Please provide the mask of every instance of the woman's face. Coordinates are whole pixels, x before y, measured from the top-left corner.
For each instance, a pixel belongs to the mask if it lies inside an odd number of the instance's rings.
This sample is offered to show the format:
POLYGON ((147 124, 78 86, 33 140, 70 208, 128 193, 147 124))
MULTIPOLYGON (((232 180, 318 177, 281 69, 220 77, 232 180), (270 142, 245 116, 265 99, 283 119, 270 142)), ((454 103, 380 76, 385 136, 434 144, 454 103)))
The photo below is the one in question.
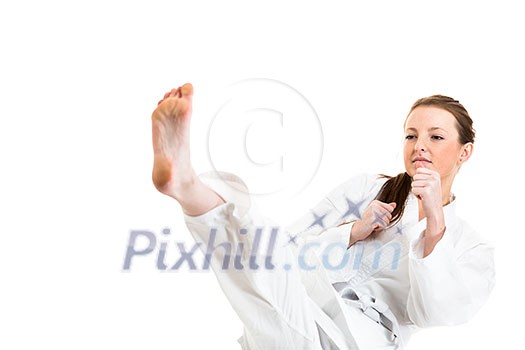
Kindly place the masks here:
POLYGON ((417 168, 424 167, 438 172, 441 176, 441 181, 451 184, 461 164, 469 158, 472 150, 472 144, 460 145, 458 132, 455 117, 449 112, 443 109, 431 106, 419 106, 410 113, 405 123, 404 162, 407 173, 412 177, 415 173, 417 168))

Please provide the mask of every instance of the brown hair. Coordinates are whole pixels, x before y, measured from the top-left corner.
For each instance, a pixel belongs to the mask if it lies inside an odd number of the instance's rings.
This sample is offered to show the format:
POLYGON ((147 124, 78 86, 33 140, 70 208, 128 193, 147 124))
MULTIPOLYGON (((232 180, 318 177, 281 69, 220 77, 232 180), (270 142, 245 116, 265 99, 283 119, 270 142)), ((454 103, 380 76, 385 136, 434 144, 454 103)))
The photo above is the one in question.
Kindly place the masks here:
MULTIPOLYGON (((412 106, 407 116, 407 119, 414 109, 421 106, 433 106, 447 111, 455 117, 456 121, 456 126, 459 136, 459 142, 462 144, 473 143, 475 138, 475 131, 473 127, 473 122, 464 106, 452 98, 441 95, 435 95, 423 98, 416 101, 412 106)), ((412 178, 405 172, 395 176, 379 175, 388 179, 380 190, 376 198, 378 200, 387 203, 396 202, 396 207, 392 213, 392 218, 391 223, 394 224, 400 219, 404 211, 407 198, 411 190, 411 186, 412 178)))

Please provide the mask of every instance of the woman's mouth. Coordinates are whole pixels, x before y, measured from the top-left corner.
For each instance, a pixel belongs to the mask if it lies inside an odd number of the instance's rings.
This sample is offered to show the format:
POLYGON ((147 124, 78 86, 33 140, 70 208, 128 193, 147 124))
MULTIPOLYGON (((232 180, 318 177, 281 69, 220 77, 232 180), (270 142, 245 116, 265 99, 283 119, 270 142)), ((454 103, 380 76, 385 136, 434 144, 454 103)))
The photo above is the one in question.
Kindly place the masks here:
POLYGON ((417 157, 413 159, 413 163, 415 164, 416 168, 425 167, 429 164, 433 163, 431 161, 424 157, 417 157))

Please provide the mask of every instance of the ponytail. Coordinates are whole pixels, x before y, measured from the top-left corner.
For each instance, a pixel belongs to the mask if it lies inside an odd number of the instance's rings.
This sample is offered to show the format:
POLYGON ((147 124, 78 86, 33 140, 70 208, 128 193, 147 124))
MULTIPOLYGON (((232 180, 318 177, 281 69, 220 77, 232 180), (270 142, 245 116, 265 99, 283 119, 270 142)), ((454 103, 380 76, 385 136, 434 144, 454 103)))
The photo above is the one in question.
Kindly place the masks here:
POLYGON ((396 206, 392 213, 391 225, 395 224, 402 216, 405 208, 406 202, 411 190, 411 184, 412 180, 410 176, 406 173, 401 173, 394 177, 383 175, 380 176, 388 179, 381 188, 376 198, 378 200, 385 203, 390 203, 395 202, 396 206))

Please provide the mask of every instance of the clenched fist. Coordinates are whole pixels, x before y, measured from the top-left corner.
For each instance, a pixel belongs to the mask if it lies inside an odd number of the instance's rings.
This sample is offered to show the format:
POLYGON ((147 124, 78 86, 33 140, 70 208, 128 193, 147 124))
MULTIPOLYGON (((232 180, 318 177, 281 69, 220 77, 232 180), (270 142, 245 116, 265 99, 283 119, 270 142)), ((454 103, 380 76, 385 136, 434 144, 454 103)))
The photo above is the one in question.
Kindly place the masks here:
POLYGON ((365 239, 373 233, 373 232, 383 230, 389 225, 392 218, 392 213, 396 206, 396 203, 385 203, 377 200, 373 200, 363 213, 361 219, 356 221, 352 227, 349 244, 351 245, 356 242, 365 239))

